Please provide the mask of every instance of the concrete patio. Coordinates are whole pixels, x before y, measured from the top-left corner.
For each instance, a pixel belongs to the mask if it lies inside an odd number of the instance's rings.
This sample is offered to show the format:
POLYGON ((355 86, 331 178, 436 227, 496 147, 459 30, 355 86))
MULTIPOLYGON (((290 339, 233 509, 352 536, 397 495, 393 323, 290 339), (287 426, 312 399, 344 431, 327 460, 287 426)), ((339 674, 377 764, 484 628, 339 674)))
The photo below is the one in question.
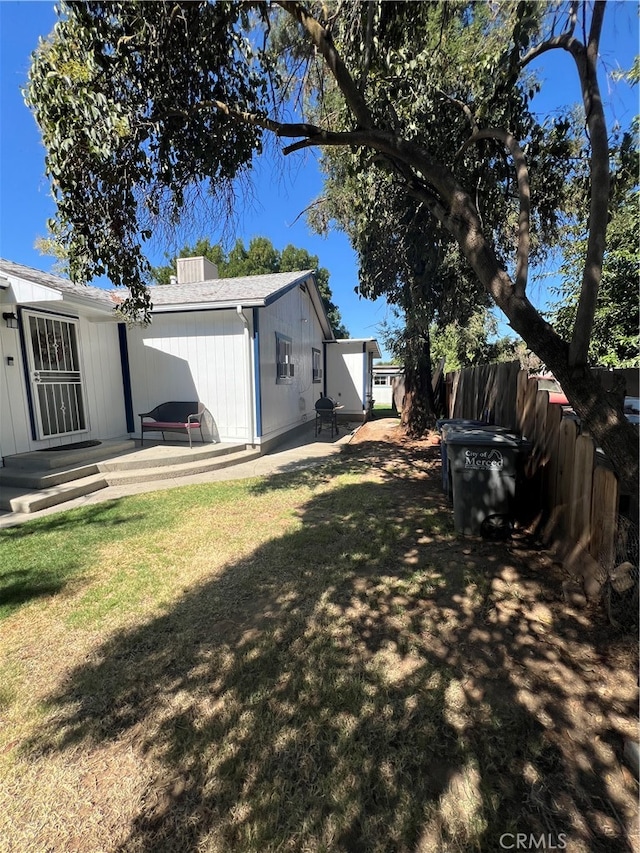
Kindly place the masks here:
POLYGON ((339 445, 349 441, 360 424, 341 424, 338 435, 333 437, 327 428, 316 437, 314 426, 311 422, 294 437, 282 443, 270 453, 262 454, 259 448, 248 447, 243 444, 194 444, 193 448, 182 442, 146 441, 141 449, 139 440, 126 439, 105 441, 94 447, 52 451, 38 451, 5 457, 4 467, 0 469, 0 527, 9 526, 43 511, 114 498, 124 495, 212 480, 254 476, 312 464, 339 450, 339 445))

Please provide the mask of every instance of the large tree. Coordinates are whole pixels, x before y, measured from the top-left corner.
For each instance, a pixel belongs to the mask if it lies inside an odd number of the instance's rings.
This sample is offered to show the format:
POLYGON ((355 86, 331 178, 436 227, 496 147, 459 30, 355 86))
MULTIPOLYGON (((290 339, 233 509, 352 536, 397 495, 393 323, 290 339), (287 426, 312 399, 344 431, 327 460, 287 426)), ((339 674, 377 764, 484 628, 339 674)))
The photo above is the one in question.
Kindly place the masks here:
MULTIPOLYGON (((362 3, 343 4, 175 2, 73 2, 63 7, 53 35, 34 54, 27 95, 42 132, 57 209, 53 230, 68 249, 71 269, 78 280, 106 272, 115 283, 131 287, 131 309, 149 308, 145 287, 148 271, 142 247, 158 217, 177 219, 193 185, 230 204, 234 180, 244 173, 268 136, 293 140, 283 151, 287 155, 310 147, 343 146, 374 155, 381 169, 392 170, 411 197, 419 199, 457 244, 478 279, 514 329, 557 376, 579 416, 583 418, 629 488, 638 490, 637 438, 617 402, 606 394, 588 368, 588 352, 604 255, 610 187, 608 137, 598 75, 598 55, 606 4, 574 2, 544 5, 506 2, 489 6, 496 14, 486 22, 485 39, 476 43, 478 68, 487 62, 496 84, 484 101, 465 101, 465 87, 443 91, 429 72, 436 57, 422 54, 423 7, 437 5, 459 20, 462 39, 470 4, 362 3), (511 128, 493 122, 495 104, 525 98, 524 83, 532 60, 551 50, 565 51, 572 60, 582 89, 585 122, 590 143, 588 236, 575 324, 568 339, 560 336, 528 299, 527 290, 533 209, 527 151, 511 128), (310 45, 342 101, 336 125, 328 109, 317 123, 286 120, 292 96, 267 47, 274 12, 287 14, 310 45), (518 193, 518 214, 513 231, 513 259, 504 255, 493 231, 482 221, 483 196, 498 198, 507 165, 518 193), (384 74, 353 76, 331 31, 344 13, 349 16, 351 34, 372 67, 387 68, 384 74), (424 87, 442 92, 438 110, 428 110, 406 122, 394 107, 402 99, 411 98, 424 87), (503 165, 492 184, 471 186, 467 183, 469 157, 503 165), (504 49, 482 53, 497 29, 510 35, 504 49), (394 47, 400 25, 414 34, 411 44, 394 47)), ((452 62, 445 39, 438 46, 438 64, 452 62)), ((322 86, 312 96, 322 100, 322 86)))

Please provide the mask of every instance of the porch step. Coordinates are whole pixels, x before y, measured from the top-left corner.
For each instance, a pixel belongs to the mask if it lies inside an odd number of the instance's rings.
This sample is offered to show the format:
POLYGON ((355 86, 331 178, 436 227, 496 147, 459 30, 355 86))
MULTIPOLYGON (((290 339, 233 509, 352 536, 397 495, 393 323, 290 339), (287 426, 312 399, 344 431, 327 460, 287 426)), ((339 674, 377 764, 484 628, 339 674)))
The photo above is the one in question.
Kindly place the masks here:
POLYGON ((5 467, 0 469, 0 492, 4 491, 6 487, 15 487, 23 490, 28 489, 47 489, 100 473, 98 465, 93 464, 62 468, 40 470, 34 469, 5 467))
POLYGON ((203 458, 178 464, 174 464, 169 467, 164 463, 152 468, 135 468, 104 471, 103 475, 109 487, 162 480, 166 480, 215 471, 257 459, 261 456, 260 449, 245 449, 241 450, 229 451, 223 454, 218 454, 218 458, 203 458))
POLYGON ((195 445, 190 449, 188 445, 176 446, 169 446, 165 444, 155 444, 144 448, 137 447, 134 453, 103 460, 98 463, 98 467, 101 472, 114 472, 167 467, 172 467, 178 465, 198 464, 204 461, 226 456, 242 451, 247 447, 245 443, 217 443, 213 444, 195 445))
POLYGON ((136 446, 132 439, 123 439, 104 441, 93 447, 70 450, 41 450, 4 457, 4 468, 42 471, 48 469, 58 469, 78 466, 105 459, 115 455, 119 456, 123 454, 136 452, 136 446))
POLYGON ((1 486, 0 491, 0 509, 7 510, 13 512, 30 513, 60 504, 107 487, 107 483, 103 475, 95 474, 76 481, 34 491, 26 491, 22 488, 1 486))
MULTIPOLYGON (((88 465, 52 471, 39 471, 17 468, 0 470, 0 509, 14 512, 29 513, 67 502, 107 487, 174 479, 214 471, 247 462, 261 457, 260 449, 248 448, 244 445, 216 445, 201 449, 199 453, 182 448, 176 448, 183 453, 167 455, 164 446, 165 456, 151 453, 140 458, 140 449, 134 451, 135 457, 130 455, 88 465)), ((150 447, 143 450, 142 454, 155 449, 150 447)))

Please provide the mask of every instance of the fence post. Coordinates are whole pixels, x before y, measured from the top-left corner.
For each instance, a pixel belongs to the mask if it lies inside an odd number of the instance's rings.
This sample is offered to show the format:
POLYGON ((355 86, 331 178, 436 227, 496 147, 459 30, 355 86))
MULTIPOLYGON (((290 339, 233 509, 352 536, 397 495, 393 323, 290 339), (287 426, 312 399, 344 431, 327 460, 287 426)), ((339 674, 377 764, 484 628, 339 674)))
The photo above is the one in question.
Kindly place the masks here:
POLYGON ((591 509, 591 539, 589 549, 592 557, 608 570, 614 567, 616 552, 617 516, 619 492, 619 485, 618 480, 614 472, 602 466, 596 466, 594 473, 591 509))
POLYGON ((589 436, 579 435, 576 440, 571 481, 571 507, 569 533, 572 540, 585 548, 589 548, 591 509, 591 499, 593 483, 593 474, 595 458, 595 446, 593 441, 589 436))
POLYGON ((558 500, 557 505, 558 509, 557 518, 558 529, 561 535, 569 534, 570 526, 571 485, 572 481, 571 475, 577 434, 577 424, 572 420, 566 419, 560 424, 559 443, 557 492, 558 500))
POLYGON ((516 424, 518 431, 523 434, 524 422, 525 400, 528 377, 526 370, 520 370, 517 375, 516 396, 516 424))
POLYGON ((547 445, 548 463, 546 467, 546 487, 545 491, 547 504, 550 515, 559 501, 558 488, 559 449, 560 427, 562 420, 562 408, 560 404, 549 404, 547 414, 547 445))

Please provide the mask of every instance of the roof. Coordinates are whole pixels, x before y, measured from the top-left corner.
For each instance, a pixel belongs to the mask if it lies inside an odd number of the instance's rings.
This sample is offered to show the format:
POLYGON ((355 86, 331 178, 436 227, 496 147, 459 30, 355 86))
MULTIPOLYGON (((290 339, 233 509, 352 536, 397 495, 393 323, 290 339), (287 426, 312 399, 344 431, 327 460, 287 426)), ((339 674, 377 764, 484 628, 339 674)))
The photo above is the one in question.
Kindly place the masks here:
MULTIPOLYGON (((312 270, 301 271, 212 280, 195 283, 152 286, 149 289, 154 307, 172 306, 177 307, 209 305, 219 307, 226 305, 260 306, 268 304, 287 290, 303 282, 313 274, 312 270)), ((7 260, 0 258, 0 273, 17 277, 71 296, 89 298, 112 307, 122 301, 127 289, 119 288, 105 289, 73 282, 68 279, 7 260)))
POLYGON ((164 308, 170 306, 177 308, 204 306, 219 307, 241 305, 249 307, 257 307, 267 305, 288 290, 304 282, 314 274, 312 270, 300 271, 211 280, 194 283, 185 283, 153 286, 149 288, 154 308, 164 308))
MULTIPOLYGON (((149 290, 153 306, 152 313, 169 313, 173 311, 194 311, 212 309, 264 307, 270 304, 288 291, 298 286, 311 285, 308 291, 325 334, 330 339, 333 335, 316 284, 313 270, 298 271, 212 280, 200 282, 150 286, 149 290)), ((57 294, 65 300, 78 301, 101 311, 111 311, 122 303, 128 292, 126 288, 104 289, 89 285, 77 284, 60 276, 0 258, 0 288, 3 287, 2 276, 9 276, 19 281, 11 283, 17 300, 31 303, 52 298, 51 294, 57 294), (35 296, 32 291, 21 293, 20 280, 45 289, 35 296)))
POLYGON ((364 344, 367 351, 372 353, 374 358, 380 358, 381 354, 378 343, 376 338, 343 338, 337 339, 334 342, 340 345, 348 346, 354 344, 364 344))
POLYGON ((304 288, 308 285, 307 291, 326 338, 330 340, 333 336, 323 303, 318 290, 313 270, 298 271, 210 280, 192 283, 181 283, 153 286, 149 288, 152 305, 152 314, 169 313, 175 311, 190 311, 224 309, 240 307, 245 308, 256 308, 268 306, 289 291, 299 286, 304 288))
POLYGON ((42 271, 4 259, 0 258, 0 273, 31 282, 36 285, 54 290, 70 297, 89 300, 108 308, 113 309, 120 300, 114 299, 115 293, 89 285, 77 284, 60 276, 42 271))

